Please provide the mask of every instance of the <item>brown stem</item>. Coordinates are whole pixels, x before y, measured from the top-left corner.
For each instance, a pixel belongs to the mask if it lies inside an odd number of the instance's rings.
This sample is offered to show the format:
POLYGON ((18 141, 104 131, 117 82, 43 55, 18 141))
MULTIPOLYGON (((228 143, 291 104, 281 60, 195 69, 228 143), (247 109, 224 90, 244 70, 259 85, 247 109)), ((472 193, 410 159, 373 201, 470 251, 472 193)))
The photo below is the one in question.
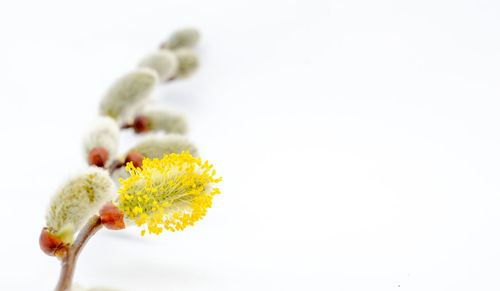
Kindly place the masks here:
POLYGON ((125 123, 121 125, 121 129, 127 129, 132 128, 134 127, 133 123, 125 123))
POLYGON ((87 223, 79 233, 76 239, 62 258, 62 267, 60 276, 59 281, 56 287, 55 291, 66 291, 70 290, 73 275, 77 258, 81 250, 85 244, 102 226, 102 224, 99 216, 95 216, 91 217, 87 223))
POLYGON ((113 175, 114 171, 118 170, 119 168, 123 166, 124 163, 119 160, 116 160, 112 162, 108 169, 110 175, 113 175))

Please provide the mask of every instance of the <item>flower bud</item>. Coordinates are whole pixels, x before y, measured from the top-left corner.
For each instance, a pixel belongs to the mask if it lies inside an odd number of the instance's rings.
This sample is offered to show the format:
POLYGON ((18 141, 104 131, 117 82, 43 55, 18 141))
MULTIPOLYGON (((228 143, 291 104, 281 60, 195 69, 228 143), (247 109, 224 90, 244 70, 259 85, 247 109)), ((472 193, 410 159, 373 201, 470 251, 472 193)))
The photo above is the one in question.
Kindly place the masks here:
POLYGON ((158 74, 153 70, 149 68, 139 68, 119 78, 108 90, 101 101, 100 106, 100 114, 103 115, 108 116, 114 119, 122 118, 127 111, 137 103, 148 97, 148 96, 157 84, 158 78, 158 74))
POLYGON ((109 229, 116 230, 124 229, 125 227, 124 219, 124 215, 122 211, 117 208, 112 202, 108 202, 100 209, 99 213, 101 221, 104 226, 109 229))
POLYGON ((47 227, 44 227, 41 232, 39 240, 39 244, 42 251, 48 255, 51 256, 55 256, 67 250, 67 248, 62 240, 53 234, 49 232, 47 227))
POLYGON ((189 49, 182 48, 175 51, 179 64, 174 78, 186 78, 193 74, 197 70, 199 66, 199 60, 197 55, 193 51, 189 49))
POLYGON ((161 106, 146 106, 140 113, 140 115, 136 119, 143 116, 143 117, 147 118, 147 129, 150 131, 164 131, 167 133, 176 133, 183 134, 187 133, 188 129, 188 124, 186 119, 183 114, 177 111, 167 107, 161 106))
POLYGON ((200 38, 200 34, 198 30, 193 28, 184 28, 186 29, 181 29, 174 32, 169 38, 166 42, 161 45, 161 48, 176 49, 184 47, 193 47, 198 43, 200 38))
POLYGON ((148 55, 141 60, 138 67, 148 68, 152 69, 156 71, 159 77, 160 82, 166 81, 173 77, 177 70, 178 65, 178 61, 176 55, 172 51, 168 50, 162 50, 155 52, 148 55))
POLYGON ((130 162, 132 162, 134 166, 134 167, 139 168, 142 166, 143 155, 138 152, 134 151, 130 151, 127 155, 125 161, 125 165, 130 162))
POLYGON ((106 202, 111 200, 115 190, 114 184, 106 170, 91 166, 80 173, 70 178, 52 198, 46 216, 48 230, 53 233, 65 243, 71 243, 75 232, 79 231, 91 216, 97 214, 102 205, 106 202))
POLYGON ((92 149, 89 153, 88 161, 89 165, 94 165, 98 167, 104 167, 108 160, 108 153, 106 149, 102 147, 97 147, 92 149))

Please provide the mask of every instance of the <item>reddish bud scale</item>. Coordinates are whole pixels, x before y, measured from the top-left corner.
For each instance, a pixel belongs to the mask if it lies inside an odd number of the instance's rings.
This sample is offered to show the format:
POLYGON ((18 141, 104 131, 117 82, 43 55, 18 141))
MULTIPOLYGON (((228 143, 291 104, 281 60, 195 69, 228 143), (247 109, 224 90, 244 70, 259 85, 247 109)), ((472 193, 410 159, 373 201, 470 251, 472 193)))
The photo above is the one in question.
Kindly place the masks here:
POLYGON ((108 159, 108 153, 106 149, 102 147, 94 147, 89 153, 88 161, 89 165, 94 165, 100 167, 104 167, 108 159))
POLYGON ((133 126, 136 133, 144 133, 148 131, 148 119, 147 117, 143 115, 139 115, 134 119, 133 126))
POLYGON ((142 166, 142 161, 144 157, 140 153, 135 151, 132 151, 128 153, 125 160, 125 164, 129 163, 127 162, 132 162, 134 166, 134 167, 139 168, 142 166))
POLYGON ((124 215, 122 211, 117 208, 112 202, 108 202, 100 209, 99 213, 101 221, 104 226, 109 229, 116 230, 124 229, 125 227, 124 219, 124 215))
POLYGON ((67 250, 67 248, 63 241, 59 238, 57 237, 53 234, 49 232, 47 227, 44 227, 41 232, 39 240, 40 247, 42 251, 46 254, 50 256, 55 256, 67 250))

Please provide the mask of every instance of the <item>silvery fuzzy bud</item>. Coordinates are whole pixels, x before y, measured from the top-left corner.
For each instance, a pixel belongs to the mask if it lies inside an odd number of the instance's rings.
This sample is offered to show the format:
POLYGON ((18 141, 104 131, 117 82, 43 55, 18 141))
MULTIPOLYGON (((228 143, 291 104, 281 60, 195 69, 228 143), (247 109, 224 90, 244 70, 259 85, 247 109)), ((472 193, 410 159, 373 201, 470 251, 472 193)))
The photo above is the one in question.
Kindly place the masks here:
POLYGON ((172 51, 168 50, 161 50, 150 54, 143 58, 139 63, 139 67, 149 68, 155 70, 157 73, 161 82, 166 81, 174 76, 177 70, 178 66, 178 60, 176 56, 172 51))
POLYGON ((149 68, 139 68, 119 78, 108 90, 101 101, 100 106, 100 114, 108 116, 117 119, 124 117, 122 115, 127 113, 128 110, 138 102, 146 98, 147 98, 158 82, 158 74, 153 70, 149 68))
POLYGON ((187 138, 185 136, 177 134, 166 134, 160 132, 156 133, 149 134, 139 141, 140 142, 129 151, 135 151, 143 155, 143 157, 151 159, 157 158, 161 159, 165 154, 167 155, 173 153, 180 154, 183 152, 189 151, 192 156, 197 157, 198 155, 198 151, 194 144, 187 138))
POLYGON ((169 38, 162 46, 162 48, 175 49, 185 47, 189 48, 194 46, 198 43, 200 38, 200 34, 198 30, 193 28, 184 28, 186 29, 181 29, 174 32, 169 38))
POLYGON ((61 239, 63 242, 68 243, 72 242, 73 236, 87 221, 93 215, 97 214, 102 205, 106 202, 112 199, 115 192, 115 187, 107 171, 96 167, 90 166, 77 175, 68 179, 52 198, 46 214, 46 221, 49 231, 61 239))
POLYGON ((120 117, 120 121, 123 121, 124 123, 123 125, 131 123, 140 111, 145 110, 143 109, 147 107, 145 106, 151 106, 149 105, 154 104, 158 103, 154 100, 150 98, 145 98, 141 100, 130 106, 124 111, 120 117))
POLYGON ((149 106, 140 111, 134 122, 134 129, 136 123, 140 123, 138 119, 143 118, 146 122, 146 128, 141 132, 150 131, 164 131, 168 133, 174 133, 185 134, 188 130, 188 124, 186 119, 183 114, 177 111, 167 107, 162 106, 158 107, 149 106))
POLYGON ((193 74, 197 70, 199 66, 199 59, 197 55, 193 51, 189 49, 182 48, 174 51, 176 55, 178 60, 178 68, 174 78, 186 78, 193 74))
POLYGON ((85 156, 88 160, 90 152, 97 148, 104 148, 106 151, 109 158, 108 161, 104 161, 107 165, 117 154, 117 148, 118 146, 120 129, 116 121, 109 117, 102 116, 93 121, 86 133, 84 137, 84 148, 85 156))

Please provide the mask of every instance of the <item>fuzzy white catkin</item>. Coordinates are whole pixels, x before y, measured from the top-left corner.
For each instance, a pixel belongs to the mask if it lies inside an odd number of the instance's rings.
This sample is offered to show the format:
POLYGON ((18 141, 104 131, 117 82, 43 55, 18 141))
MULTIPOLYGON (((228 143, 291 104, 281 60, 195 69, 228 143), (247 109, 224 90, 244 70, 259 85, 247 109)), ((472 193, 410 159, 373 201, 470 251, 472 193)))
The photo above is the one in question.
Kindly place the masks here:
POLYGON ((144 109, 140 114, 146 116, 148 119, 148 126, 149 130, 154 131, 164 131, 168 133, 186 134, 188 130, 188 124, 186 119, 183 114, 177 111, 167 107, 162 106, 160 107, 154 106, 149 106, 144 109))
POLYGON ((184 151, 189 151, 192 156, 197 157, 198 155, 198 150, 194 144, 186 137, 182 135, 176 134, 166 134, 160 132, 149 134, 140 140, 138 144, 129 151, 136 151, 140 153, 145 157, 152 159, 157 158, 161 159, 165 154, 169 154, 173 153, 180 154, 184 151))
POLYGON ((143 58, 139 63, 139 67, 149 68, 155 70, 159 77, 159 81, 165 81, 173 77, 177 71, 178 65, 178 60, 176 56, 172 51, 168 50, 161 50, 156 52, 151 53, 143 58))
POLYGON ((186 78, 193 74, 197 70, 199 66, 199 59, 195 52, 189 49, 183 48, 174 51, 176 55, 178 60, 178 66, 177 71, 175 75, 176 78, 186 78))
POLYGON ((108 164, 117 154, 117 149, 119 141, 119 136, 120 130, 117 122, 113 119, 109 117, 105 116, 101 116, 96 119, 92 123, 84 136, 84 144, 85 158, 88 158, 89 153, 93 148, 98 147, 102 147, 106 149, 108 153, 108 164))
POLYGON ((192 47, 196 45, 199 41, 200 37, 200 34, 198 30, 193 28, 186 28, 175 31, 172 35, 171 35, 167 41, 167 48, 174 49, 180 48, 183 47, 192 47))
POLYGON ((126 74, 117 80, 108 90, 102 99, 100 105, 100 114, 102 115, 109 116, 115 119, 121 118, 124 113, 126 113, 127 109, 143 99, 147 98, 158 82, 158 74, 153 70, 149 68, 139 68, 127 74, 126 74))
POLYGON ((59 236, 66 242, 71 242, 74 233, 82 227, 92 215, 96 214, 104 203, 111 200, 115 192, 115 187, 107 171, 93 166, 89 166, 78 174, 68 179, 56 193, 52 198, 46 214, 46 220, 49 231, 59 236))
POLYGON ((133 123, 134 120, 136 116, 148 106, 152 104, 156 104, 157 102, 156 100, 149 98, 145 98, 128 107, 122 114, 120 118, 121 121, 127 123, 133 123))

